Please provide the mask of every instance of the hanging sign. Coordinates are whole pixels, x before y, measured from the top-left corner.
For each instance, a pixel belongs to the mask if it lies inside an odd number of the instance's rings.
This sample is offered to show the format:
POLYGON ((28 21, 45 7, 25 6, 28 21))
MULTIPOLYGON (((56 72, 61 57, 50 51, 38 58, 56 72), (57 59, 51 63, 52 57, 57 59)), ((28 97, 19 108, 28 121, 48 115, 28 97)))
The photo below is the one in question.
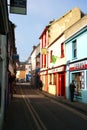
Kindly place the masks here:
POLYGON ((10 13, 20 14, 24 14, 25 15, 27 11, 26 7, 27 9, 27 0, 10 0, 10 13))
POLYGON ((47 48, 42 48, 41 50, 41 54, 44 55, 48 54, 47 53, 47 48))
POLYGON ((17 54, 13 54, 12 59, 15 61, 19 61, 19 55, 17 54))

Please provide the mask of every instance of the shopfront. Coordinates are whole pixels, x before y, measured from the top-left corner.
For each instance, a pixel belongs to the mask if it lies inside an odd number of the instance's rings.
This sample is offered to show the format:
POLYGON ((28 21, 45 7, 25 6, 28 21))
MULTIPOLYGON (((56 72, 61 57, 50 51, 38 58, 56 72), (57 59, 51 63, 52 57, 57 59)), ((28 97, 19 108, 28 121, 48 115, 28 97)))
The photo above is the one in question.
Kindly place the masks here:
POLYGON ((43 89, 42 87, 43 91, 49 92, 48 91, 48 81, 47 70, 43 70, 45 71, 40 71, 40 79, 42 80, 43 84, 43 89))
POLYGON ((59 67, 58 67, 48 70, 48 84, 49 82, 48 88, 48 92, 54 95, 59 96, 64 96, 65 98, 65 74, 66 76, 65 71, 65 66, 61 66, 59 67))
POLYGON ((75 93, 77 100, 84 102, 87 102, 87 60, 82 60, 84 61, 81 61, 70 64, 69 71, 70 69, 70 83, 73 79, 74 80, 76 88, 75 89, 75 93))

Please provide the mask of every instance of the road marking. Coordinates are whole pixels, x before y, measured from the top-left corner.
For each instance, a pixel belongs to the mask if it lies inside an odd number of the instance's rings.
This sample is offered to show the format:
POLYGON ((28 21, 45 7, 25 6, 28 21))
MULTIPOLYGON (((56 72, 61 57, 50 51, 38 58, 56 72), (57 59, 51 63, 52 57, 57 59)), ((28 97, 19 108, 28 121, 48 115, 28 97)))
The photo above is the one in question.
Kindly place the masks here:
POLYGON ((27 105, 28 109, 32 116, 36 125, 38 129, 38 130, 42 130, 43 127, 43 130, 47 130, 47 129, 41 120, 38 114, 33 107, 30 102, 29 98, 25 98, 25 94, 24 96, 23 92, 21 87, 21 93, 25 103, 27 105))

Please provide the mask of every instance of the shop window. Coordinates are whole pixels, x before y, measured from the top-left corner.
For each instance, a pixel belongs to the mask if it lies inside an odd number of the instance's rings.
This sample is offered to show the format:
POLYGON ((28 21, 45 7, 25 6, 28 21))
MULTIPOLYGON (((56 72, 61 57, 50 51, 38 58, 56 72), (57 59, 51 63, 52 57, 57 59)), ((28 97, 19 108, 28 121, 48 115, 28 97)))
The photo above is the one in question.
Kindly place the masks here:
POLYGON ((72 43, 72 47, 73 55, 72 53, 74 59, 75 58, 77 57, 77 41, 75 39, 72 43))
POLYGON ((85 83, 84 70, 83 72, 79 72, 75 73, 72 74, 72 78, 75 82, 75 86, 76 86, 75 90, 75 94, 76 92, 78 96, 81 96, 81 90, 85 88, 85 83))
POLYGON ((56 74, 53 74, 53 84, 56 85, 56 74))
POLYGON ((49 84, 55 85, 56 83, 56 74, 50 74, 50 80, 49 84))
POLYGON ((49 84, 52 84, 52 74, 50 74, 49 80, 49 84))
POLYGON ((64 43, 62 43, 61 46, 61 58, 65 57, 64 56, 64 43))

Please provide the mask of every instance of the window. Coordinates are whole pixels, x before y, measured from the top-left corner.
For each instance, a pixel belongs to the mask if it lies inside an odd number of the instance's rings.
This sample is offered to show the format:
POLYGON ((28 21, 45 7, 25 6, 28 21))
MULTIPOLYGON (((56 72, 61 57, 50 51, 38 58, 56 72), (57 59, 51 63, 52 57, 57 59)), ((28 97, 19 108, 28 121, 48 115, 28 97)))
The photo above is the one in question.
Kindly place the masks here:
POLYGON ((46 66, 46 55, 44 55, 46 54, 42 55, 42 68, 45 68, 46 66))
POLYGON ((56 85, 56 74, 53 74, 53 84, 56 85))
POLYGON ((75 39, 72 43, 74 44, 72 44, 73 46, 72 45, 73 52, 73 58, 76 58, 77 56, 77 41, 75 39))
POLYGON ((50 75, 49 82, 50 80, 49 84, 56 85, 56 74, 50 74, 49 77, 50 75))
POLYGON ((61 46, 61 58, 65 57, 64 56, 64 43, 62 43, 61 46))
POLYGON ((53 51, 51 49, 50 54, 50 64, 52 61, 52 55, 53 51))
POLYGON ((44 55, 44 67, 46 67, 46 55, 44 55))
POLYGON ((52 74, 48 75, 50 76, 49 79, 49 84, 52 84, 52 74))
POLYGON ((79 96, 83 95, 82 94, 81 90, 84 89, 85 89, 85 78, 84 71, 80 72, 72 73, 72 79, 74 80, 76 88, 75 87, 75 91, 78 95, 79 96))

